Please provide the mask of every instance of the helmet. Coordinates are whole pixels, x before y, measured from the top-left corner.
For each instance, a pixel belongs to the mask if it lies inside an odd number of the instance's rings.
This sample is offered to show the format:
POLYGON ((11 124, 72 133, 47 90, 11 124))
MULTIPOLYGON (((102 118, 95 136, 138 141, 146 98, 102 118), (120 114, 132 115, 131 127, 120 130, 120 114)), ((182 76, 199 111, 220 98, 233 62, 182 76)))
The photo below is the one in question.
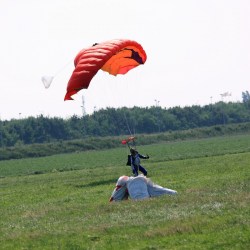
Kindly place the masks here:
POLYGON ((130 148, 130 152, 132 155, 138 153, 134 148, 130 148))

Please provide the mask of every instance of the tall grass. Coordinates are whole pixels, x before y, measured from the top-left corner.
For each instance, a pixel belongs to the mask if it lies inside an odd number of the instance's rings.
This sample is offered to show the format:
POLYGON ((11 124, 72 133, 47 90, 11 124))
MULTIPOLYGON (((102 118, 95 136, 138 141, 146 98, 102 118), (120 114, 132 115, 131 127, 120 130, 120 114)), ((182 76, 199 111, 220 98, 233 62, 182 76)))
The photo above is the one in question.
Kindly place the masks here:
POLYGON ((249 208, 250 175, 249 166, 250 158, 249 135, 241 136, 225 137, 157 144, 139 147, 141 152, 150 154, 150 160, 142 162, 148 171, 152 181, 163 186, 177 190, 179 195, 173 197, 167 196, 140 201, 130 201, 109 204, 108 200, 119 176, 131 174, 129 167, 125 166, 127 150, 123 148, 52 156, 48 157, 6 161, 1 161, 0 169, 1 173, 0 186, 0 249, 249 249, 250 243, 250 224, 249 208))

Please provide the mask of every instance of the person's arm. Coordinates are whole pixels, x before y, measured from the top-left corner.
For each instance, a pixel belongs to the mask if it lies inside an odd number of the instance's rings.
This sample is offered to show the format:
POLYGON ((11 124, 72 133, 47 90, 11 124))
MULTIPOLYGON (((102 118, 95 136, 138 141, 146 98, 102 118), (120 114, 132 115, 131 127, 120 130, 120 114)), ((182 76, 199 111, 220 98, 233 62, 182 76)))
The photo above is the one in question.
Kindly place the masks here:
POLYGON ((144 155, 138 154, 141 159, 149 159, 149 156, 147 154, 146 156, 144 155))

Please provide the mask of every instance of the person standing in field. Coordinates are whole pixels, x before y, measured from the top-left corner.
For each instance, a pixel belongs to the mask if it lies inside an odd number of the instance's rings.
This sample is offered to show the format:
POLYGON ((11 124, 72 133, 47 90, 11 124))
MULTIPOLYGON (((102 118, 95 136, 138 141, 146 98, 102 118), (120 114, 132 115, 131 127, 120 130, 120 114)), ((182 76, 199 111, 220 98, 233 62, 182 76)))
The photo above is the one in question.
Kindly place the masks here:
POLYGON ((132 148, 130 148, 130 155, 128 156, 128 160, 127 165, 130 165, 134 176, 138 176, 139 172, 139 171, 143 173, 144 176, 147 176, 147 171, 140 163, 140 159, 149 159, 149 156, 147 155, 145 156, 140 154, 136 149, 132 148))

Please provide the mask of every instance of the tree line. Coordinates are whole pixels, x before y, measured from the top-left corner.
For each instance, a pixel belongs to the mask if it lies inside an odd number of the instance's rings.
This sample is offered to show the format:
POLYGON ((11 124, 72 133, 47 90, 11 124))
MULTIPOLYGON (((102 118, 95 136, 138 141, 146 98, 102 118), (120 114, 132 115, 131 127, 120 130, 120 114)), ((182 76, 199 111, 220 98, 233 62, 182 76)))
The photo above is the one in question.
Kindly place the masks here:
POLYGON ((75 115, 67 119, 56 117, 46 117, 42 115, 35 117, 30 117, 22 119, 0 120, 0 147, 7 147, 24 144, 47 143, 62 141, 66 140, 83 139, 89 137, 95 137, 114 136, 134 134, 145 134, 165 132, 205 127, 238 123, 250 122, 250 97, 248 92, 244 92, 244 97, 242 102, 232 102, 226 103, 221 101, 217 103, 203 106, 196 105, 184 107, 163 108, 159 106, 146 107, 120 108, 107 108, 96 111, 92 114, 81 117, 75 115))

